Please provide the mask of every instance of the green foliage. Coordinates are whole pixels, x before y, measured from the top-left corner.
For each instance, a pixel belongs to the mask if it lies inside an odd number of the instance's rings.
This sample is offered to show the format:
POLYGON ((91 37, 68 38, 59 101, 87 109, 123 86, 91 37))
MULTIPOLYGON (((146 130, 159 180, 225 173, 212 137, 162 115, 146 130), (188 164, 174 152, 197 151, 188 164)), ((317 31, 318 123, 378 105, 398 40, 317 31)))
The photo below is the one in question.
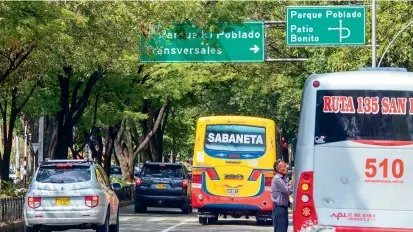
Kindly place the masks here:
MULTIPOLYGON (((57 77, 65 64, 73 67, 74 73, 71 84, 72 88, 79 81, 85 81, 98 66, 103 66, 104 76, 94 87, 85 112, 76 126, 76 134, 90 131, 94 120, 97 127, 116 126, 124 118, 134 125, 138 133, 142 133, 141 122, 150 120, 149 115, 141 111, 145 100, 149 100, 156 111, 167 101, 171 106, 164 134, 164 156, 170 153, 191 156, 197 117, 208 115, 249 115, 274 119, 288 139, 294 137, 298 125, 302 87, 307 77, 312 73, 322 73, 354 70, 371 65, 371 47, 286 47, 286 29, 267 28, 267 53, 270 58, 310 58, 308 62, 245 64, 236 63, 138 64, 141 37, 148 37, 154 25, 169 27, 172 23, 193 23, 207 31, 219 31, 222 23, 241 23, 246 20, 285 20, 287 5, 333 5, 364 4, 358 1, 225 1, 149 2, 0 2, 0 26, 2 30, 0 52, 13 51, 0 57, 0 74, 9 67, 13 52, 28 48, 31 43, 35 44, 35 48, 23 63, 13 71, 1 87, 3 94, 12 87, 19 87, 19 102, 26 95, 37 80, 40 84, 23 110, 22 115, 26 120, 34 120, 43 113, 52 116, 60 109, 59 103, 60 89, 57 77), (97 98, 97 104, 95 121, 95 103, 97 98)), ((385 48, 399 30, 411 21, 413 10, 411 2, 380 1, 378 5, 377 25, 378 61, 385 48)), ((385 56, 382 66, 400 66, 413 70, 412 60, 413 56, 413 26, 402 33, 385 56)), ((367 28, 366 42, 371 45, 371 8, 367 7, 367 28)), ((140 141, 135 141, 137 147, 140 141)))
POLYGON ((0 198, 5 197, 20 197, 24 196, 27 192, 27 189, 21 188, 20 188, 19 184, 14 184, 13 182, 7 181, 2 181, 0 184, 1 185, 0 192, 0 198))

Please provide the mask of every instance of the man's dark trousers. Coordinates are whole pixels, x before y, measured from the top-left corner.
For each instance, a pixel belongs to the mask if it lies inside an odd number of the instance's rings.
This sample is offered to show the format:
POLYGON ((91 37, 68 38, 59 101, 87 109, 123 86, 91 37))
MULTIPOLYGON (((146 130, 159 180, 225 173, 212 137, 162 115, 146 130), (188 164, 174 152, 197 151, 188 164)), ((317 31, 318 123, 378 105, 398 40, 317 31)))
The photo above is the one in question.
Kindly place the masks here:
POLYGON ((273 209, 273 220, 274 232, 287 232, 288 230, 289 221, 288 218, 288 207, 286 206, 274 206, 273 209))

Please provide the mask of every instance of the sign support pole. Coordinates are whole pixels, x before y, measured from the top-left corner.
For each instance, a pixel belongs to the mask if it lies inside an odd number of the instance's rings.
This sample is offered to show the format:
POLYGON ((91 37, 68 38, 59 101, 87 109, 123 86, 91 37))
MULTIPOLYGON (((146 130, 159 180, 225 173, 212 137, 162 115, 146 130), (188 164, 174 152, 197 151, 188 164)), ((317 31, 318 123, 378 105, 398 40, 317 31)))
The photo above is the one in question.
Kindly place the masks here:
POLYGON ((372 0, 372 67, 375 68, 376 66, 376 0, 372 0))

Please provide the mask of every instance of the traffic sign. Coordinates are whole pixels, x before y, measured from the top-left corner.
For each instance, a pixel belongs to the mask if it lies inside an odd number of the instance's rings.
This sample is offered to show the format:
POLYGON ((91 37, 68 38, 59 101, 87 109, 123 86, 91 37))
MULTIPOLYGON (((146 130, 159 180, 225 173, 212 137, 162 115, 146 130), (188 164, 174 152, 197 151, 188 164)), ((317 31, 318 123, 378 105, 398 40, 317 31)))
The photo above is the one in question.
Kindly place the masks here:
POLYGON ((291 7, 287 7, 287 45, 292 46, 327 46, 358 45, 365 45, 365 40, 366 27, 365 22, 365 7, 359 6, 303 6, 297 7, 293 6, 291 7))
POLYGON ((141 47, 140 62, 234 62, 264 62, 264 37, 265 31, 263 22, 246 22, 242 25, 233 25, 235 24, 222 25, 223 30, 219 32, 206 32, 196 26, 188 24, 174 24, 172 29, 162 30, 155 30, 151 37, 142 41, 141 47))

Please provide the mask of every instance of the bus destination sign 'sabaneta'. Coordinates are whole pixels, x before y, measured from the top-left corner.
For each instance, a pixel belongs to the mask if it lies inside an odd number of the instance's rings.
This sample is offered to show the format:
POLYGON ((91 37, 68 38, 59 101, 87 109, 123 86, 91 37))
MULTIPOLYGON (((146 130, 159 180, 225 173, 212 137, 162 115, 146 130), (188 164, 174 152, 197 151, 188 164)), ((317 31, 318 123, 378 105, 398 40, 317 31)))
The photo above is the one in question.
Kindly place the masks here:
POLYGON ((246 22, 242 25, 231 25, 223 26, 223 30, 219 32, 206 32, 196 26, 190 25, 174 25, 172 29, 162 30, 158 30, 148 39, 143 39, 141 47, 140 62, 264 62, 264 35, 265 31, 263 22, 246 22))
POLYGON ((365 24, 365 7, 341 6, 324 6, 320 7, 316 6, 306 6, 302 7, 287 7, 287 46, 330 46, 353 45, 364 45, 366 29, 365 24))

